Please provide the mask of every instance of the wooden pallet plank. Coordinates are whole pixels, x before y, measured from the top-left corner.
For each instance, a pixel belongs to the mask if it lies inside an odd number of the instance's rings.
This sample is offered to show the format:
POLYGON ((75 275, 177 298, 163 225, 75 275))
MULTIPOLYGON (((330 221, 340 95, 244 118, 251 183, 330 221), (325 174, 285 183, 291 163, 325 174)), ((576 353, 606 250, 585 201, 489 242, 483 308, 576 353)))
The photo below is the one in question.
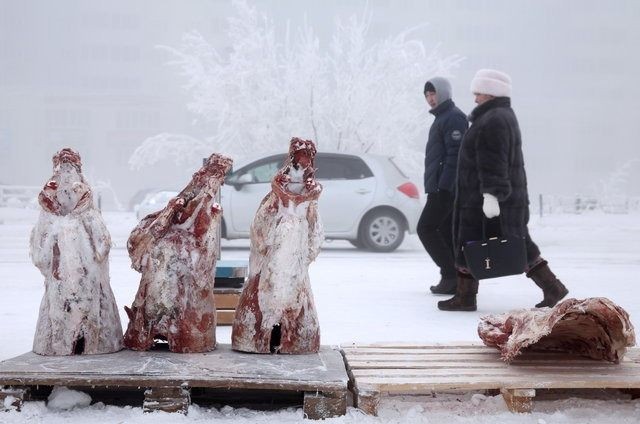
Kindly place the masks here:
POLYGON ((356 387, 367 390, 394 393, 417 394, 428 392, 432 390, 487 389, 516 388, 548 389, 555 388, 565 389, 570 388, 636 388, 640 387, 640 381, 637 376, 623 376, 592 378, 588 378, 584 375, 569 375, 558 378, 538 378, 502 376, 498 378, 488 376, 484 377, 478 376, 472 379, 467 376, 459 377, 428 376, 393 378, 387 378, 365 377, 356 379, 356 387))
POLYGON ((213 292, 214 293, 214 297, 223 294, 227 294, 240 295, 243 289, 242 288, 228 287, 214 287, 213 292))
POLYGON ((502 368, 434 368, 420 369, 366 369, 350 370, 355 377, 374 377, 387 378, 419 376, 489 376, 493 377, 508 376, 518 377, 523 376, 534 378, 541 376, 555 375, 559 378, 570 375, 586 376, 590 378, 600 378, 604 376, 635 376, 640 379, 640 367, 631 372, 626 368, 598 367, 576 367, 568 368, 560 366, 548 367, 516 367, 510 366, 502 368))
POLYGON ((151 412, 160 411, 172 413, 177 412, 186 415, 191 402, 190 391, 187 387, 156 387, 147 389, 144 393, 143 412, 147 413, 151 412))
POLYGON ((533 406, 533 399, 536 393, 534 389, 501 389, 501 393, 509 410, 512 412, 521 413, 531 413, 533 406))
POLYGON ((215 293, 214 296, 215 305, 217 310, 231 309, 235 310, 239 302, 240 293, 215 293))
POLYGON ((372 348, 393 349, 397 348, 410 349, 414 348, 421 349, 425 348, 438 349, 457 349, 461 348, 463 349, 471 347, 479 347, 488 348, 483 343, 477 342, 458 342, 444 343, 422 344, 411 342, 390 342, 368 343, 363 343, 350 342, 346 343, 340 343, 340 349, 356 348, 361 349, 372 348))
POLYGON ((377 416, 380 400, 380 392, 373 390, 367 390, 355 389, 354 392, 355 407, 370 415, 377 416))
POLYGON ((524 381, 535 380, 558 381, 564 384, 574 381, 581 382, 591 381, 595 382, 626 381, 635 381, 634 387, 640 387, 640 373, 627 373, 622 370, 615 372, 609 372, 602 370, 596 370, 592 372, 585 370, 521 370, 517 371, 507 370, 498 370, 494 372, 489 372, 485 369, 469 369, 459 370, 437 369, 433 370, 423 369, 415 370, 382 370, 378 373, 367 370, 351 370, 351 374, 356 378, 356 382, 373 380, 390 382, 415 379, 436 380, 444 383, 449 381, 457 382, 461 379, 496 381, 506 378, 524 381), (397 373, 392 371, 402 371, 397 373))
POLYGON ((288 390, 297 391, 335 391, 346 390, 348 378, 345 371, 343 358, 339 352, 324 345, 317 354, 303 355, 258 355, 232 351, 229 345, 219 345, 215 351, 199 354, 179 354, 163 351, 136 352, 125 350, 113 354, 54 357, 28 353, 12 359, 0 362, 0 385, 43 385, 149 387, 180 386, 185 383, 190 387, 288 390))
POLYGON ((435 349, 426 347, 420 348, 414 347, 416 348, 390 348, 386 349, 382 348, 342 348, 343 352, 348 355, 365 355, 402 354, 438 354, 442 355, 471 354, 489 354, 494 355, 499 352, 495 349, 491 349, 484 347, 477 347, 442 349, 435 349))
MULTIPOLYGON (((387 356, 408 355, 414 355, 420 357, 433 357, 439 355, 443 355, 466 360, 471 356, 484 357, 484 356, 499 357, 501 353, 496 349, 487 347, 477 346, 470 348, 463 347, 450 349, 440 348, 436 349, 430 346, 424 346, 421 348, 415 347, 410 349, 396 348, 383 349, 378 347, 370 349, 360 349, 344 348, 342 349, 346 357, 350 359, 358 359, 383 358, 387 356)), ((572 360, 582 358, 589 360, 596 361, 589 358, 571 354, 559 352, 524 351, 516 360, 539 358, 544 358, 556 360, 572 360)), ((624 360, 631 362, 640 362, 640 348, 630 348, 625 355, 624 360)))
POLYGON ((225 310, 221 309, 217 309, 216 312, 217 325, 232 325, 235 318, 235 309, 225 310))
MULTIPOLYGON (((396 353, 385 355, 346 355, 347 361, 389 361, 406 362, 410 361, 415 362, 450 362, 453 364, 457 363, 478 362, 503 362, 498 354, 493 355, 477 354, 444 355, 424 354, 403 354, 396 353)), ((515 359, 512 364, 524 362, 538 362, 543 363, 580 361, 584 361, 595 364, 604 362, 577 356, 571 356, 556 354, 551 354, 547 355, 541 354, 534 354, 532 355, 524 355, 515 359)), ((631 364, 635 362, 626 360, 631 364)))
POLYGON ((461 363, 455 364, 449 361, 433 361, 428 362, 420 361, 368 361, 356 360, 358 361, 349 360, 348 367, 351 370, 366 369, 427 369, 450 368, 454 367, 459 368, 486 368, 488 369, 508 367, 508 364, 504 363, 480 362, 470 363, 461 363))
MULTIPOLYGON (((392 360, 356 361, 350 360, 348 364, 350 368, 427 368, 432 366, 435 368, 445 366, 452 368, 482 367, 493 368, 537 366, 565 366, 570 367, 574 366, 593 367, 607 367, 612 368, 619 367, 619 364, 608 363, 604 362, 599 363, 592 361, 563 361, 541 360, 531 360, 514 362, 510 364, 505 363, 499 360, 489 361, 467 361, 461 362, 446 360, 423 360, 417 359, 398 360, 396 358, 392 360)), ((640 368, 640 364, 634 363, 624 364, 625 368, 636 369, 640 368)))
MULTIPOLYGON (((348 366, 350 370, 365 369, 427 369, 450 368, 460 369, 471 368, 499 369, 511 367, 532 367, 544 365, 553 366, 560 366, 566 368, 580 368, 593 366, 593 361, 579 361, 558 365, 558 361, 540 362, 542 361, 532 362, 522 362, 512 365, 502 362, 479 362, 453 363, 449 361, 408 361, 404 362, 398 361, 361 361, 349 361, 348 366)), ((617 365, 613 364, 611 365, 602 365, 605 367, 614 367, 617 365)))
MULTIPOLYGON (((506 363, 497 355, 422 355, 400 354, 392 354, 388 355, 344 355, 349 362, 369 362, 374 363, 401 362, 414 362, 419 363, 442 362, 462 365, 470 362, 479 363, 495 363, 493 362, 506 363)), ((595 365, 604 363, 615 365, 619 365, 612 362, 591 359, 586 357, 558 355, 528 355, 517 358, 508 364, 533 363, 574 363, 591 364, 595 365)), ((635 362, 626 358, 619 363, 626 363, 632 366, 637 366, 640 362, 635 362)))
POLYGON ((343 392, 304 392, 303 411, 305 418, 316 420, 322 419, 326 419, 345 415, 347 407, 347 395, 346 391, 343 392))
MULTIPOLYGON (((500 357, 500 352, 496 349, 483 348, 481 349, 476 348, 467 350, 463 349, 457 350, 451 350, 413 349, 408 350, 398 349, 392 349, 386 350, 382 349, 362 350, 343 350, 345 355, 351 357, 386 356, 403 355, 428 357, 433 356, 465 357, 469 356, 480 357, 500 357)), ((582 358, 591 359, 576 354, 572 354, 561 352, 546 352, 530 350, 525 350, 515 359, 523 358, 550 357, 565 358, 569 359, 576 358, 582 358)), ((629 352, 625 358, 631 360, 634 356, 636 352, 629 352)))
POLYGON ((500 361, 499 355, 470 354, 448 355, 424 354, 412 354, 392 353, 394 354, 379 355, 375 354, 369 355, 347 355, 347 360, 359 360, 382 361, 436 361, 463 362, 476 361, 495 362, 496 360, 500 361))

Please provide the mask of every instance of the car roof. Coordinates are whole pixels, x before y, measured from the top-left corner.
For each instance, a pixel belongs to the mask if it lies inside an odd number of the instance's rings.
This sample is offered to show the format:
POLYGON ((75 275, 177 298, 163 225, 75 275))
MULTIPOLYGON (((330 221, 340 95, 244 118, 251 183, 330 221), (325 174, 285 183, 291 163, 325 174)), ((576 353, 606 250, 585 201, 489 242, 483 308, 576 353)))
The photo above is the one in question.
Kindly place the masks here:
MULTIPOLYGON (((287 154, 287 151, 272 151, 261 154, 253 155, 249 157, 240 160, 234 164, 233 168, 234 170, 243 168, 245 166, 261 159, 282 155, 283 156, 287 154)), ((359 152, 351 151, 320 150, 319 149, 318 154, 336 155, 345 156, 353 156, 365 158, 393 158, 393 156, 359 152)))

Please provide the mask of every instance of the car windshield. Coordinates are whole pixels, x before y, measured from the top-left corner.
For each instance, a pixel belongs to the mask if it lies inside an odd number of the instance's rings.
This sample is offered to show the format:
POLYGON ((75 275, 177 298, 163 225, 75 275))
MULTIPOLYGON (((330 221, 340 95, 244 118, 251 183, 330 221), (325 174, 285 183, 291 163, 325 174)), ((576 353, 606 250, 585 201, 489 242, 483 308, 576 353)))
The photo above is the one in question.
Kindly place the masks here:
POLYGON ((256 163, 250 164, 240 169, 229 176, 227 182, 232 184, 237 182, 246 183, 269 183, 283 163, 287 156, 278 156, 267 158, 256 163))
POLYGON ((279 162, 273 161, 258 166, 250 170, 249 173, 251 176, 251 182, 263 183, 270 182, 273 177, 279 169, 279 162))

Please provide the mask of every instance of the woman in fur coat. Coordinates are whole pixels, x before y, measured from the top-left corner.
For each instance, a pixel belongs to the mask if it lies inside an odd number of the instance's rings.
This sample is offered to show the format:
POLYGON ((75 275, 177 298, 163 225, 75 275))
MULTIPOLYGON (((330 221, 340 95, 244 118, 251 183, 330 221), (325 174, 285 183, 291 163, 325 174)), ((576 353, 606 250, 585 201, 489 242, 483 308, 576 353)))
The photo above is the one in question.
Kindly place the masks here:
POLYGON ((540 254, 538 246, 532 241, 527 228, 529 217, 529 203, 519 124, 511 105, 511 79, 507 74, 494 70, 484 69, 478 71, 471 83, 471 90, 478 105, 470 115, 471 126, 464 136, 459 154, 453 224, 456 267, 458 271, 458 285, 455 297, 438 303, 438 309, 445 310, 475 311, 478 283, 468 270, 462 248, 466 242, 483 239, 483 220, 499 217, 501 234, 525 238, 527 253, 527 268, 523 271, 542 289, 544 298, 535 307, 553 306, 569 292, 556 277, 540 254))

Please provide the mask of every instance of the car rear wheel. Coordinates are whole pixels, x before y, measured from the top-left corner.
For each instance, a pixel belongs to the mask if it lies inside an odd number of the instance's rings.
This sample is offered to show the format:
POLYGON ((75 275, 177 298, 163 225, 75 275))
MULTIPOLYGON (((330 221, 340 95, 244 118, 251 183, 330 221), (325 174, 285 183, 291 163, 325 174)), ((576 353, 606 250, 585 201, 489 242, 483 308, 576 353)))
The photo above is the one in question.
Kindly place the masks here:
POLYGON ((367 247, 360 238, 355 240, 348 240, 350 244, 359 249, 367 249, 367 247))
POLYGON ((404 239, 405 227, 403 220, 397 213, 389 210, 380 210, 371 213, 365 217, 360 228, 360 242, 369 249, 376 252, 389 252, 398 248, 404 239))

